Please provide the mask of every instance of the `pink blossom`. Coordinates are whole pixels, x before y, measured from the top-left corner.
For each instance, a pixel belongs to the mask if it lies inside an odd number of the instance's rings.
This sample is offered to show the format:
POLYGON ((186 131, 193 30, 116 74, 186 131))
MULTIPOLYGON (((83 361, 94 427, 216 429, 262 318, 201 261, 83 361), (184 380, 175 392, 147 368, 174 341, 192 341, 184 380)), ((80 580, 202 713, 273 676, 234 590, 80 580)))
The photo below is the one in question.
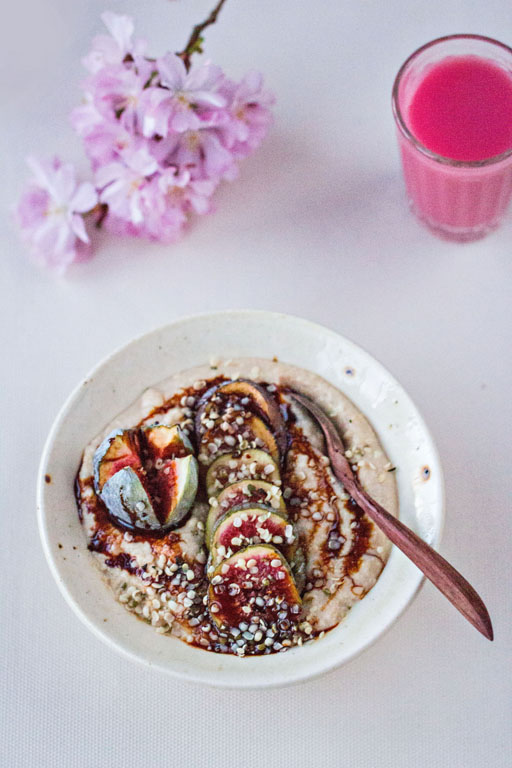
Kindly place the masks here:
POLYGON ((178 240, 187 221, 187 215, 183 204, 186 193, 186 180, 182 187, 179 180, 173 185, 166 186, 162 181, 162 174, 157 174, 146 187, 143 192, 144 222, 142 236, 165 243, 172 243, 178 240))
POLYGON ((199 127, 201 122, 200 111, 205 108, 219 108, 225 105, 225 98, 217 91, 224 77, 220 68, 208 62, 187 72, 184 64, 179 56, 168 53, 163 58, 157 59, 160 87, 148 88, 144 94, 141 108, 144 113, 143 124, 143 131, 146 136, 158 135, 164 137, 173 132, 181 132, 199 127))
POLYGON ((97 202, 97 194, 92 184, 88 182, 78 184, 75 177, 75 172, 72 164, 63 164, 57 157, 50 161, 39 161, 30 157, 27 162, 34 175, 18 204, 16 214, 24 239, 29 245, 35 259, 62 272, 72 262, 87 255, 89 240, 82 215, 94 208, 97 202))
POLYGON ((98 112, 108 120, 118 119, 127 130, 133 131, 137 130, 141 121, 141 97, 153 70, 152 64, 140 58, 135 66, 129 68, 123 65, 107 65, 87 80, 85 85, 98 112))
POLYGON ((222 144, 220 132, 216 126, 208 123, 196 130, 188 130, 183 133, 168 137, 166 148, 168 152, 166 159, 168 164, 177 166, 181 171, 186 170, 190 173, 191 178, 195 180, 211 179, 218 182, 222 179, 232 180, 238 175, 238 169, 233 154, 222 144))
POLYGON ((213 180, 193 180, 188 171, 180 172, 176 169, 169 167, 161 172, 156 180, 158 185, 159 193, 169 202, 180 205, 186 213, 194 212, 198 214, 203 215, 212 211, 210 199, 216 189, 217 183, 213 180))
POLYGON ((97 126, 103 122, 104 118, 102 114, 97 109, 93 101, 93 97, 91 93, 85 92, 81 104, 73 109, 70 115, 70 121, 76 133, 81 137, 85 136, 97 126))
POLYGON ((84 148, 91 162, 92 169, 96 171, 101 165, 105 165, 116 160, 127 150, 135 150, 150 144, 149 140, 128 130, 118 121, 103 120, 95 126, 83 137, 84 148))
POLYGON ((168 168, 156 174, 143 191, 144 209, 144 221, 140 235, 164 243, 173 243, 182 235, 183 231, 189 220, 192 213, 203 215, 211 211, 211 203, 210 198, 216 186, 213 181, 192 181, 188 172, 179 173, 176 169, 168 168))
POLYGON ((97 186, 101 189, 100 200, 108 205, 110 210, 114 215, 135 225, 140 225, 144 217, 144 191, 148 184, 150 178, 158 169, 158 164, 148 151, 147 147, 141 147, 135 150, 129 149, 121 153, 118 160, 98 168, 96 175, 97 186))
POLYGON ((121 152, 131 147, 135 149, 145 144, 150 144, 150 141, 135 132, 130 130, 119 120, 114 115, 107 118, 99 112, 95 105, 91 94, 86 92, 83 104, 73 110, 71 114, 71 122, 78 135, 82 137, 85 150, 94 171, 101 165, 108 163, 116 159, 121 152))
POLYGON ((107 65, 115 64, 121 64, 127 57, 134 58, 142 56, 145 52, 146 42, 142 40, 133 41, 134 23, 131 17, 120 15, 107 11, 100 16, 111 35, 100 34, 94 38, 92 48, 89 54, 83 59, 83 63, 87 70, 94 74, 107 65))
POLYGON ((106 229, 113 234, 142 238, 167 243, 173 243, 178 240, 187 221, 187 214, 183 206, 183 199, 178 195, 167 195, 160 187, 160 173, 155 173, 153 177, 144 181, 139 187, 137 205, 141 215, 136 217, 136 223, 123 217, 127 214, 123 210, 121 216, 117 213, 115 208, 111 209, 105 223, 106 229))
POLYGON ((261 143, 272 121, 270 109, 274 102, 274 96, 262 90, 263 78, 259 72, 251 72, 246 75, 239 84, 226 80, 223 85, 222 92, 225 96, 229 106, 230 120, 225 122, 223 129, 223 137, 226 144, 237 157, 244 157, 252 153, 261 143))

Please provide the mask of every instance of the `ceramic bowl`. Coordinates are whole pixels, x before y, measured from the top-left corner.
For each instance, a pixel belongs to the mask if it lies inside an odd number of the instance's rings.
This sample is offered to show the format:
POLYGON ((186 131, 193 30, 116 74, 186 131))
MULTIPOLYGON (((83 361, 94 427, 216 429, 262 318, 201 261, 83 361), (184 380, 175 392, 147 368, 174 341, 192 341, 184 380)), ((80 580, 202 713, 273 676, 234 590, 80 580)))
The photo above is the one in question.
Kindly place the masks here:
POLYGON ((378 638, 401 615, 416 593, 422 580, 421 572, 395 547, 374 589, 350 611, 345 620, 320 640, 280 654, 242 659, 203 651, 170 636, 161 635, 137 619, 114 600, 87 550, 74 499, 74 480, 84 447, 112 418, 137 398, 143 390, 176 372, 208 361, 212 355, 228 358, 243 356, 274 357, 320 374, 351 398, 372 423, 391 461, 396 465, 401 519, 432 546, 439 544, 444 512, 443 479, 438 455, 428 430, 412 400, 386 369, 365 351, 333 331, 303 319, 276 313, 252 311, 228 311, 182 319, 135 339, 100 363, 70 395, 53 425, 42 456, 38 488, 38 518, 43 547, 52 572, 65 599, 85 625, 101 639, 131 659, 187 680, 228 687, 257 688, 289 684, 313 677, 349 661, 378 638))

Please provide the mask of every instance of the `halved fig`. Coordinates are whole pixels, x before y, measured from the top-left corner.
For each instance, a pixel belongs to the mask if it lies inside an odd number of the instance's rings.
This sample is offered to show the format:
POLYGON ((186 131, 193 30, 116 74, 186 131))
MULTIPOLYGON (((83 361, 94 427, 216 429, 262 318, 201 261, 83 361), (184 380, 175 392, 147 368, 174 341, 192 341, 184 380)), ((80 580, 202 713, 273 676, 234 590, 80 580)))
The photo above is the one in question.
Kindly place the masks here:
POLYGON ((106 437, 95 452, 93 460, 93 467, 94 485, 96 493, 100 494, 107 480, 120 470, 126 467, 140 468, 141 464, 139 443, 136 431, 131 429, 115 430, 106 437))
POLYGON ((265 388, 249 380, 240 379, 223 383, 210 388, 200 399, 195 419, 195 429, 198 440, 207 428, 206 423, 211 412, 219 414, 232 402, 251 410, 259 414, 270 427, 275 437, 280 456, 284 458, 287 448, 287 435, 283 417, 278 405, 265 388))
POLYGON ((187 435, 178 424, 171 426, 157 424, 153 424, 142 427, 141 431, 145 439, 147 451, 154 460, 173 458, 184 457, 193 453, 193 447, 187 435))
POLYGON ((215 524, 225 513, 231 509, 256 505, 267 505, 283 516, 287 516, 287 509, 280 488, 267 481, 259 480, 245 480, 233 484, 225 488, 216 499, 217 505, 211 506, 207 517, 205 531, 205 539, 208 549, 211 545, 211 539, 215 524))
POLYGON ((238 509, 229 511, 219 520, 214 528, 211 547, 211 563, 215 568, 219 562, 234 553, 251 545, 260 544, 271 544, 282 553, 291 566, 298 547, 298 537, 292 524, 285 518, 268 508, 260 507, 238 509))
POLYGON ((270 455, 259 449, 252 449, 239 453, 225 454, 215 460, 208 470, 206 478, 206 484, 208 498, 216 496, 227 486, 242 480, 263 480, 281 486, 281 480, 278 465, 270 455))
POLYGON ((164 531, 180 522, 187 513, 194 501, 197 492, 198 480, 197 460, 192 456, 167 460, 162 470, 150 476, 136 471, 131 467, 125 467, 110 477, 104 485, 101 494, 102 499, 115 522, 131 529, 146 531, 164 531))
POLYGON ((218 418, 213 427, 206 429, 201 438, 199 459, 204 464, 209 465, 220 455, 233 452, 234 449, 243 450, 260 449, 271 455, 276 464, 280 462, 280 455, 277 443, 272 433, 261 418, 249 412, 235 412, 229 416, 218 418))
POLYGON ((226 629, 264 622, 267 627, 275 625, 284 629, 284 622, 287 622, 287 630, 297 622, 300 613, 301 601, 291 571, 284 557, 273 546, 259 545, 247 547, 220 563, 212 574, 208 594, 208 604, 211 617, 218 627, 226 629))

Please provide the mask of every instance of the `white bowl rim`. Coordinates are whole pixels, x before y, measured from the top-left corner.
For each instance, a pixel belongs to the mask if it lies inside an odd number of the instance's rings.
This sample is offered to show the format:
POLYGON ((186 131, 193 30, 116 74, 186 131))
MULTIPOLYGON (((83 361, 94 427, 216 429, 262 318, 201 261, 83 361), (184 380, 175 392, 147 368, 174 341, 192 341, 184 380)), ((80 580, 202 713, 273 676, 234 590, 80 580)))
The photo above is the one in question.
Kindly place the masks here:
POLYGON ((39 465, 37 488, 37 521, 44 554, 51 572, 63 597, 78 618, 96 637, 123 656, 142 665, 184 680, 217 688, 238 689, 257 689, 282 687, 316 679, 349 663, 370 647, 392 627, 410 606, 425 581, 423 574, 417 569, 406 596, 399 609, 392 613, 376 634, 340 660, 331 659, 320 669, 314 672, 301 672, 284 681, 275 681, 262 678, 258 682, 246 683, 243 679, 237 684, 220 679, 206 679, 203 674, 187 675, 162 663, 144 658, 130 649, 129 644, 123 644, 113 639, 101 624, 93 621, 77 603, 69 591, 60 569, 59 564, 53 556, 50 543, 50 532, 46 524, 44 499, 46 487, 45 477, 49 458, 53 445, 61 427, 71 411, 85 384, 103 368, 113 362, 117 356, 126 352, 132 347, 169 327, 177 328, 200 318, 212 318, 232 315, 272 317, 276 320, 285 318, 302 324, 331 337, 342 340, 349 346, 359 351, 385 372, 386 376, 397 386, 414 411, 433 459, 438 484, 439 504, 437 509, 436 528, 431 546, 438 548, 442 538, 445 522, 445 503, 446 499, 445 484, 440 457, 432 436, 421 414, 407 391, 380 361, 362 347, 336 331, 321 324, 296 315, 260 309, 234 309, 200 312, 180 317, 168 323, 158 325, 117 346, 114 350, 106 355, 84 376, 67 397, 57 414, 44 445, 39 465))

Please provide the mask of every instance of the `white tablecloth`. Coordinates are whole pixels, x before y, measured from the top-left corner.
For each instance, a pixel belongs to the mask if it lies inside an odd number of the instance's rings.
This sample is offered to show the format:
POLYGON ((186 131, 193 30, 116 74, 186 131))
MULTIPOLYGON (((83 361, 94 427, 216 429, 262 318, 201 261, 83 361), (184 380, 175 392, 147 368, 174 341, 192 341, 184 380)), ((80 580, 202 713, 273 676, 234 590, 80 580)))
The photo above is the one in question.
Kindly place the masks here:
MULTIPOLYGON (((425 232, 408 213, 401 184, 390 106, 390 88, 399 65, 417 45, 442 34, 469 30, 512 41, 510 3, 503 0, 410 2, 406 0, 326 0, 322 3, 268 0, 228 1, 218 25, 206 32, 206 52, 235 77, 254 67, 262 69, 277 97, 275 128, 260 151, 244 164, 240 180, 220 190, 217 215, 200 220, 186 239, 174 248, 100 237, 95 261, 76 267, 61 281, 31 266, 8 219, 2 226, 2 405, 1 434, 2 530, 0 764, 9 768, 133 768, 170 765, 216 768, 340 768, 446 768, 504 768, 510 764, 510 566, 510 520, 512 264, 511 219, 494 235, 467 247, 443 243, 425 232), (419 405, 437 441, 446 473, 448 513, 442 551, 475 585, 487 602, 495 625, 496 643, 487 643, 429 584, 390 632, 353 663, 321 679, 289 689, 254 692, 212 690, 185 684, 132 664, 106 647, 85 630, 58 593, 42 554, 35 519, 35 482, 40 451, 53 419, 67 393, 100 358, 135 335, 185 314, 227 307, 267 308, 302 315, 332 327, 373 352, 400 380, 419 405)), ((0 53, 2 67, 1 196, 6 209, 19 194, 25 177, 24 155, 60 153, 86 167, 82 151, 67 122, 67 112, 79 100, 80 62, 105 6, 99 1, 19 0, 3 7, 0 53)), ((110 1, 110 8, 132 13, 155 53, 182 46, 193 23, 202 19, 214 2, 110 1)))

